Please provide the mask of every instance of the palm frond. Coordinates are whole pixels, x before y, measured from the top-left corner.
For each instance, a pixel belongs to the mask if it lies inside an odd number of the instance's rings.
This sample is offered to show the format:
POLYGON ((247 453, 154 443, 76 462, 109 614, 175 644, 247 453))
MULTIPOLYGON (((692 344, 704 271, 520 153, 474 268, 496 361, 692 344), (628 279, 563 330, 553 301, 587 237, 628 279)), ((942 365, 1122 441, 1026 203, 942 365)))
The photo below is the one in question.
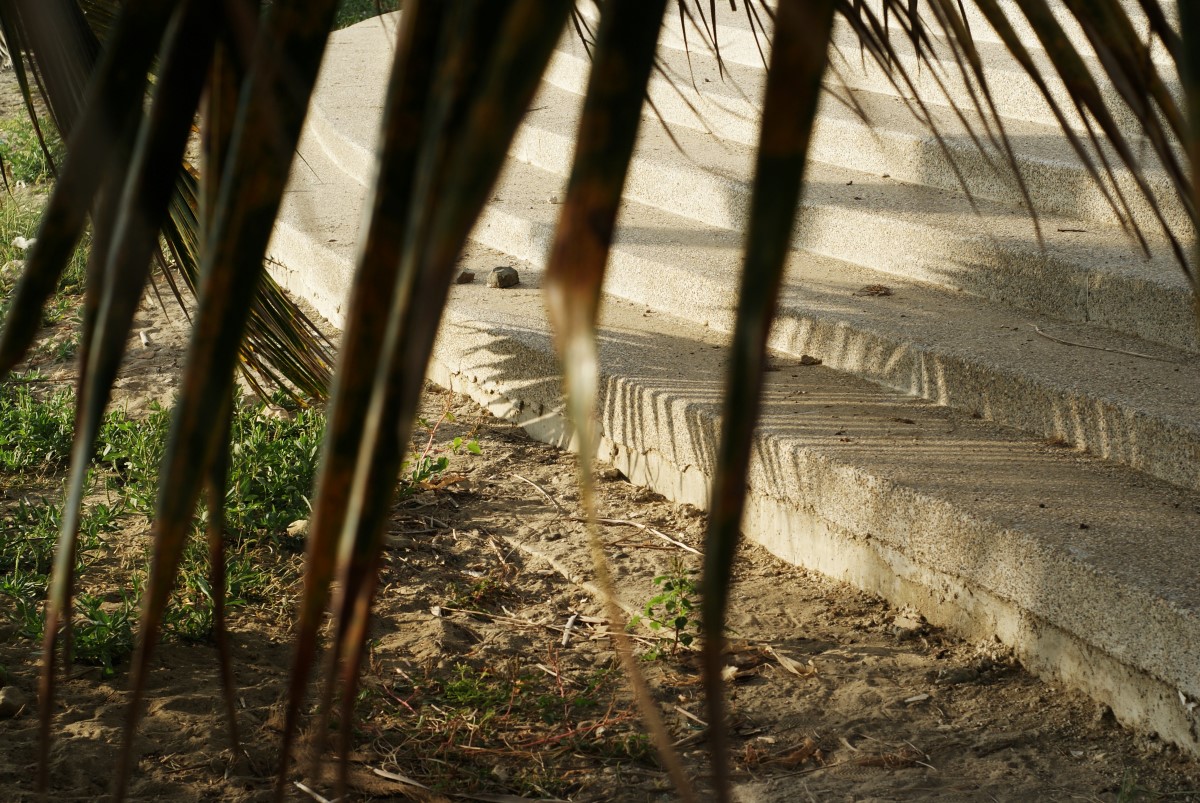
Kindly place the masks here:
MULTIPOLYGON (((400 467, 399 446, 408 440, 456 261, 503 165, 513 137, 545 69, 572 7, 571 2, 525 0, 480 4, 468 0, 450 5, 429 111, 424 122, 421 167, 417 175, 416 192, 367 418, 339 553, 339 597, 335 607, 335 638, 330 652, 341 668, 343 722, 350 719, 382 545, 382 526, 400 467)), ((343 757, 349 744, 343 736, 343 757)))
POLYGON ((379 176, 371 198, 371 209, 348 305, 347 323, 341 342, 339 368, 332 392, 308 538, 304 582, 289 689, 276 798, 282 796, 300 710, 317 652, 317 635, 328 604, 329 587, 335 573, 338 542, 347 512, 346 506, 361 445, 361 424, 368 412, 376 367, 379 363, 382 346, 378 334, 386 324, 397 278, 395 269, 404 247, 405 228, 394 224, 409 218, 421 144, 421 119, 429 103, 430 87, 445 14, 444 4, 422 0, 409 4, 397 32, 397 44, 381 126, 379 176))
POLYGON ((642 116, 641 110, 655 58, 659 30, 666 5, 665 0, 611 0, 603 7, 568 186, 546 271, 546 293, 551 319, 557 334, 559 358, 564 368, 564 389, 569 415, 579 441, 579 478, 588 527, 589 544, 599 588, 603 590, 615 646, 656 749, 682 799, 694 800, 695 794, 676 753, 625 632, 623 616, 596 523, 593 462, 599 443, 595 422, 599 375, 596 332, 604 274, 627 173, 642 116))
POLYGON ((258 291, 265 253, 336 8, 334 0, 326 0, 303 7, 275 4, 262 24, 241 94, 230 150, 202 259, 199 303, 184 372, 180 401, 176 404, 162 469, 153 535, 153 558, 147 582, 138 643, 132 662, 130 711, 116 776, 115 797, 124 798, 132 757, 133 736, 140 713, 150 662, 187 538, 189 526, 206 473, 221 445, 221 416, 231 394, 236 357, 258 291))
POLYGON ((735 553, 739 541, 752 437, 757 420, 765 365, 765 351, 796 216, 809 145, 820 98, 834 16, 834 0, 781 0, 776 11, 776 28, 767 81, 741 284, 724 399, 724 419, 714 479, 703 572, 703 666, 711 732, 711 752, 717 799, 729 800, 728 737, 725 723, 723 666, 724 628, 735 553))

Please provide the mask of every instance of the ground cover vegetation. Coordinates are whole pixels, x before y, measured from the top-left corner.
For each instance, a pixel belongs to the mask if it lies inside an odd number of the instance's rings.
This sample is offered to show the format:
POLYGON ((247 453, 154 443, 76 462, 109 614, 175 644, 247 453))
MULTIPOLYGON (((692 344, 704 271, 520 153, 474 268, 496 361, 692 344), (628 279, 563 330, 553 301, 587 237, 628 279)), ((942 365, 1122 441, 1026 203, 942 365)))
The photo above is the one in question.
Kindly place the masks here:
MULTIPOLYGON (((327 36, 339 19, 337 0, 268 4, 235 0, 215 9, 200 0, 0 0, 0 18, 31 112, 36 87, 68 146, 34 243, 25 255, 0 334, 0 374, 10 378, 14 425, 61 440, 49 452, 68 469, 62 513, 47 519, 17 508, 24 528, 41 533, 10 556, 28 582, 48 586, 41 691, 44 744, 51 738, 50 710, 64 647, 92 637, 125 650, 133 632, 131 710, 114 793, 124 797, 152 657, 165 632, 201 632, 211 624, 178 620, 177 583, 187 585, 199 504, 215 582, 190 581, 196 595, 213 601, 211 626, 220 643, 222 568, 234 564, 247 521, 231 498, 247 426, 233 392, 236 368, 249 365, 289 389, 292 403, 322 394, 331 360, 327 346, 263 273, 263 259, 327 36), (108 608, 75 589, 92 538, 126 503, 94 503, 96 460, 142 443, 119 438, 107 406, 134 312, 163 243, 198 300, 180 398, 171 415, 161 414, 162 452, 138 467, 158 476, 137 509, 151 519, 150 563, 132 592, 140 598, 139 625, 130 626, 135 599, 108 608), (93 235, 86 266, 78 348, 79 384, 75 395, 34 411, 13 372, 30 347, 91 214, 93 235), (198 111, 204 130, 200 165, 179 168, 198 111), (74 422, 69 448, 61 422, 74 422)), ((547 270, 547 297, 564 364, 566 399, 585 456, 595 454, 596 320, 604 268, 666 1, 605 0, 595 31, 567 0, 405 2, 383 116, 379 160, 321 445, 307 439, 317 475, 306 545, 295 660, 283 725, 282 790, 329 602, 334 622, 323 691, 325 717, 336 694, 343 724, 353 720, 383 542, 383 524, 401 475, 426 367, 455 264, 559 37, 571 23, 592 46, 593 66, 570 180, 547 270)), ((994 120, 986 77, 959 2, 788 0, 769 5, 741 3, 757 35, 768 36, 761 18, 773 18, 764 110, 702 575, 699 610, 714 789, 721 800, 730 795, 722 663, 727 605, 767 337, 794 219, 835 16, 843 17, 859 35, 864 57, 877 61, 930 124, 912 77, 894 60, 889 15, 933 71, 931 25, 944 34, 984 119, 994 120)), ((1200 11, 1181 3, 1181 33, 1169 25, 1157 0, 1141 0, 1154 40, 1167 51, 1186 88, 1182 107, 1165 89, 1157 67, 1119 0, 1067 0, 1064 11, 1076 18, 1194 219, 1191 171, 1200 146, 1192 120, 1200 119, 1200 11)), ((1009 18, 1020 16, 1035 32, 1074 104, 1094 121, 1093 141, 1070 141, 1097 181, 1110 167, 1096 156, 1100 137, 1137 177, 1135 151, 1044 0, 973 0, 1020 62, 1037 72, 1009 18)), ((621 629, 611 633, 649 737, 682 798, 695 799, 621 629)), ((448 701, 499 700, 520 678, 487 683, 465 677, 438 692, 448 701)), ((657 603, 676 635, 693 621, 681 582, 664 580, 657 603)), ((694 26, 718 54, 714 4, 678 5, 681 24, 694 26)), ((594 522, 589 539, 610 622, 622 621, 594 522)), ((592 462, 584 458, 578 467, 585 517, 594 520, 592 462)), ((1184 271, 1194 280, 1181 234, 1161 223, 1184 271)), ((1123 198, 1111 196, 1113 212, 1136 237, 1139 233, 1123 198)), ((1002 127, 975 133, 998 142, 1011 159, 1002 127)), ((1138 188, 1157 211, 1154 193, 1142 182, 1138 188)))

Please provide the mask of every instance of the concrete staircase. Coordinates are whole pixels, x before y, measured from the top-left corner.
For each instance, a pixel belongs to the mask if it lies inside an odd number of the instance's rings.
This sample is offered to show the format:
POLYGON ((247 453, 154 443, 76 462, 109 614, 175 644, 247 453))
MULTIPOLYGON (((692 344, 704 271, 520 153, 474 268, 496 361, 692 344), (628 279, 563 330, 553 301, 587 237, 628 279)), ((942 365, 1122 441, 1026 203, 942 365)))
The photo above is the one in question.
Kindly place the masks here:
MULTIPOLYGON (((936 143, 877 69, 861 65, 852 32, 839 28, 840 57, 824 103, 772 347, 774 354, 751 477, 746 533, 789 561, 856 583, 971 639, 999 638, 1032 670, 1090 693, 1127 723, 1200 754, 1200 389, 1200 347, 1187 284, 1143 203, 1133 211, 1150 236, 1153 257, 1146 259, 1116 223, 1035 91, 980 19, 971 18, 1004 122, 1040 216, 1044 248, 999 153, 980 153, 936 90, 925 93, 942 134, 975 195, 974 210, 936 143), (866 110, 874 125, 868 129, 838 97, 866 110)), ((705 506, 719 426, 724 358, 750 189, 757 110, 765 73, 745 16, 724 12, 719 20, 725 79, 693 30, 690 70, 676 22, 666 26, 651 96, 679 148, 648 110, 610 264, 602 335, 604 456, 631 478, 677 500, 705 506)), ((471 395, 542 439, 568 446, 572 436, 562 416, 555 362, 538 286, 569 168, 588 64, 582 46, 571 35, 562 41, 463 260, 478 278, 454 291, 430 374, 435 381, 471 395), (484 287, 482 275, 501 263, 518 267, 522 285, 505 291, 484 287)), ((395 18, 385 17, 335 34, 270 253, 275 277, 340 325, 394 36, 395 18)), ((1143 175, 1159 191, 1168 220, 1187 228, 1163 171, 1148 159, 1143 175)), ((914 56, 896 31, 901 63, 917 76, 914 56)), ((1133 197, 1131 176, 1118 172, 1117 183, 1133 197)), ((937 75, 925 66, 919 79, 927 90, 937 75)))

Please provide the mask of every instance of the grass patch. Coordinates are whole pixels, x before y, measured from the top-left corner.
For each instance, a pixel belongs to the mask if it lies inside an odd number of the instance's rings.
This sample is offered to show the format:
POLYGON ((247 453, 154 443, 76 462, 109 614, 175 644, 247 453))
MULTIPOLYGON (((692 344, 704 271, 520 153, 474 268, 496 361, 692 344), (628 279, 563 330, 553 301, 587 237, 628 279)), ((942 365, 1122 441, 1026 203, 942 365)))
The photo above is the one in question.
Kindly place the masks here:
MULTIPOLYGON (((21 237, 30 240, 35 238, 47 198, 44 188, 15 189, 10 195, 0 195, 0 317, 6 315, 12 291, 20 277, 27 251, 16 244, 21 237)), ((59 280, 57 291, 43 310, 43 325, 50 326, 74 319, 84 290, 87 258, 91 240, 90 231, 86 231, 74 250, 59 280)), ((58 338, 69 344, 72 351, 78 342, 78 334, 58 338)), ((52 350, 49 356, 53 357, 57 354, 52 350)))
POLYGON ((13 376, 12 380, 0 387, 0 443, 9 444, 7 448, 0 450, 0 471, 20 474, 53 472, 65 467, 70 453, 74 424, 73 397, 65 392, 48 395, 38 394, 32 381, 40 377, 32 372, 13 376))
MULTIPOLYGON (((227 605, 231 610, 255 605, 286 614, 288 590, 299 576, 301 544, 286 533, 288 523, 308 515, 308 497, 315 472, 324 416, 315 410, 298 410, 293 417, 276 418, 265 414, 273 406, 239 401, 234 424, 234 443, 226 501, 228 514, 227 605)), ((108 554, 115 546, 105 534, 143 528, 153 512, 159 466, 165 447, 170 413, 156 406, 145 419, 134 420, 121 411, 108 414, 102 428, 89 497, 82 517, 77 564, 82 589, 75 600, 75 657, 82 663, 97 665, 108 675, 132 652, 134 622, 148 568, 147 555, 127 556, 120 571, 119 589, 103 592, 87 569, 101 553, 108 554)), ((0 484, 14 486, 31 483, 40 490, 0 505, 0 595, 10 600, 7 625, 29 639, 41 638, 43 607, 60 521, 62 490, 43 477, 62 472, 69 454, 73 414, 72 396, 64 392, 38 397, 30 384, 11 384, 0 387, 0 438, 18 446, 0 452, 0 484)), ((201 508, 164 626, 168 634, 187 641, 205 641, 211 637, 213 592, 209 584, 209 560, 203 530, 206 514, 201 508)))
POLYGON ((52 122, 44 118, 38 118, 41 131, 46 137, 46 143, 54 163, 48 160, 32 124, 26 114, 19 114, 0 120, 0 157, 3 161, 6 178, 10 186, 45 184, 54 178, 53 166, 61 164, 65 156, 65 147, 52 122))
MULTIPOLYGON (((288 525, 307 516, 326 418, 321 410, 299 407, 281 394, 268 403, 237 399, 232 430, 230 470, 225 501, 227 547, 225 600, 228 611, 251 610, 283 624, 289 615, 301 569, 303 540, 288 534, 288 525)), ((111 556, 128 538, 109 538, 107 534, 143 531, 153 515, 159 467, 163 458, 170 421, 169 411, 155 404, 144 418, 135 419, 118 410, 107 415, 101 429, 80 532, 77 569, 81 589, 75 601, 75 659, 111 673, 133 651, 133 623, 149 568, 145 553, 123 554, 116 577, 96 579, 88 570, 100 556, 111 556)), ((41 638, 43 607, 60 524, 62 489, 56 487, 69 458, 73 424, 73 395, 65 391, 39 394, 40 384, 19 381, 0 386, 0 441, 16 445, 0 452, 0 487, 8 486, 10 501, 0 502, 0 595, 11 603, 0 607, 0 622, 28 639, 41 638), (28 493, 12 493, 18 487, 31 487, 28 493)), ((205 530, 208 511, 201 505, 164 623, 167 635, 188 642, 207 642, 213 635, 213 592, 205 530)), ((454 453, 467 448, 459 441, 413 456, 423 482, 432 480, 449 465, 441 451, 454 453)))
POLYGON ((398 10, 401 5, 401 0, 342 0, 339 6, 335 20, 335 28, 339 29, 348 27, 364 20, 386 13, 398 10))
MULTIPOLYGON (((619 763, 653 764, 652 748, 638 729, 638 718, 630 706, 614 702, 622 681, 614 668, 600 668, 570 676, 520 670, 518 661, 495 666, 461 661, 447 673, 413 677, 406 674, 382 672, 368 680, 360 700, 359 723, 371 723, 375 744, 384 745, 400 770, 437 790, 480 792, 496 790, 541 797, 568 796, 579 789, 581 758, 588 757, 619 763)), ((551 667, 558 665, 553 653, 544 659, 551 667)))

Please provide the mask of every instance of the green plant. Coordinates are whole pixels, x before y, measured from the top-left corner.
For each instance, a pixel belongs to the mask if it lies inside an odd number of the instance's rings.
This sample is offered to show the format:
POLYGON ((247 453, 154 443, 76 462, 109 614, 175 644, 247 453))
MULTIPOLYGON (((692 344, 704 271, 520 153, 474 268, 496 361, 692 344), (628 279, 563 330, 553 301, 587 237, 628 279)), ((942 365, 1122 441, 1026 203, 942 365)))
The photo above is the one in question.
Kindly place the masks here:
POLYGON ((35 391, 38 374, 28 373, 15 377, 16 381, 0 386, 0 443, 6 444, 6 448, 0 449, 0 471, 21 472, 54 470, 64 465, 70 453, 73 434, 73 412, 71 394, 64 392, 40 395, 35 391))
POLYGON ((422 417, 417 417, 416 426, 427 433, 428 437, 422 450, 418 453, 414 453, 404 465, 404 469, 407 473, 401 488, 401 495, 409 495, 424 489, 433 478, 449 469, 450 456, 459 454, 464 451, 477 456, 483 453, 477 439, 470 437, 465 439, 459 435, 439 447, 436 442, 437 433, 442 424, 456 422, 456 417, 446 408, 437 420, 432 422, 422 417))
POLYGON ((42 605, 47 587, 45 574, 34 569, 25 568, 18 563, 6 568, 0 575, 0 596, 7 597, 12 607, 9 612, 10 622, 23 637, 33 640, 39 639, 43 632, 44 616, 42 605))
POLYGON ((400 0, 340 0, 337 14, 335 18, 334 27, 338 29, 347 27, 380 14, 397 10, 400 6, 400 0))
POLYGON ((122 591, 118 603, 108 603, 102 598, 84 592, 78 595, 74 628, 74 658, 81 663, 100 666, 105 677, 114 675, 116 664, 128 657, 134 648, 133 627, 140 588, 136 586, 133 595, 122 591))
POLYGON ((65 147, 50 121, 44 118, 39 119, 39 126, 46 138, 46 145, 54 164, 47 159, 45 151, 32 123, 28 118, 17 117, 0 119, 0 158, 6 171, 5 178, 12 184, 41 184, 53 179, 54 166, 61 164, 65 155, 65 147))
POLYGON ((683 560, 675 558, 671 562, 666 572, 653 578, 653 583, 659 591, 644 604, 642 614, 631 618, 629 625, 631 629, 643 621, 654 632, 668 631, 670 638, 660 637, 659 644, 647 653, 646 657, 651 660, 658 658, 665 649, 675 655, 681 647, 687 648, 692 645, 699 630, 696 611, 698 589, 693 578, 698 572, 687 566, 683 560))
MULTIPOLYGON (((28 241, 35 239, 39 221, 47 200, 44 188, 15 189, 0 205, 0 314, 6 314, 15 285, 20 273, 19 266, 23 264, 29 253, 28 241), (23 241, 27 247, 20 247, 23 241)), ((72 249, 62 272, 55 285, 53 294, 41 312, 41 325, 51 325, 69 320, 78 307, 81 300, 86 270, 87 255, 91 240, 89 231, 84 229, 79 243, 72 249)), ((78 342, 78 335, 65 340, 78 342)))

